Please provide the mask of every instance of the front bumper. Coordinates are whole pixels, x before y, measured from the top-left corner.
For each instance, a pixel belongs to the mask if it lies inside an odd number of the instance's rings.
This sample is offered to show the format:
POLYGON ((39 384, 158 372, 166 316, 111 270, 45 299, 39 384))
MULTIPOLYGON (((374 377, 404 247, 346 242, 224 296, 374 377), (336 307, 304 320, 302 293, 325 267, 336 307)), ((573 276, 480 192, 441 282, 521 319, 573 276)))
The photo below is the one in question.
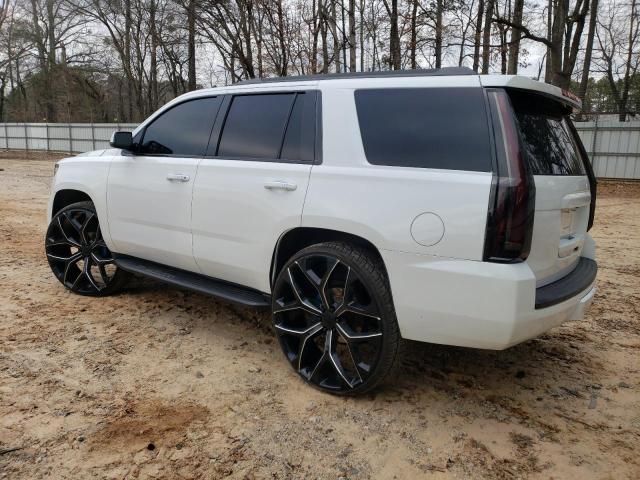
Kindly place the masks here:
POLYGON ((566 321, 582 319, 592 300, 596 290, 594 280, 573 295, 550 306, 536 308, 536 278, 527 263, 503 264, 422 256, 399 252, 383 251, 382 255, 388 271, 399 326, 403 338, 426 342, 477 348, 501 350, 537 336, 566 321))

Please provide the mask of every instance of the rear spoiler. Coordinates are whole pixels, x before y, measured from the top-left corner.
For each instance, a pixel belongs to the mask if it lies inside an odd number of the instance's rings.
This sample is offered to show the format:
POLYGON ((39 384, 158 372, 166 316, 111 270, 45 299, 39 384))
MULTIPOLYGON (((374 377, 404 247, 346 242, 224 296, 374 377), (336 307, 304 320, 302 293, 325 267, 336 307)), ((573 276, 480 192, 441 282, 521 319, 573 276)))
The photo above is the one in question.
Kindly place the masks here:
POLYGON ((480 84, 484 87, 510 88, 530 91, 552 97, 556 100, 568 106, 574 111, 582 109, 582 102, 577 96, 567 90, 564 90, 552 85, 521 76, 507 75, 480 75, 480 84))

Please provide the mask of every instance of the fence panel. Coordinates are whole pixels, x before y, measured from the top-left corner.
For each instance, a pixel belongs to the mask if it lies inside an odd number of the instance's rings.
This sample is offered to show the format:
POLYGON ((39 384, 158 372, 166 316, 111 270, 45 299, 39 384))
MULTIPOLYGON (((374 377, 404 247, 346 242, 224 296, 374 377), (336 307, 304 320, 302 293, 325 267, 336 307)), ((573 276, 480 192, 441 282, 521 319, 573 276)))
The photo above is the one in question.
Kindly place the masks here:
POLYGON ((5 123, 0 125, 0 149, 12 149, 80 153, 109 147, 109 140, 114 130, 134 130, 137 124, 107 124, 103 123, 91 124, 82 124, 76 123, 66 124, 26 123, 5 123))
MULTIPOLYGON (((5 123, 0 125, 0 149, 14 149, 79 153, 99 149, 108 148, 111 134, 116 130, 134 130, 137 124, 112 124, 106 123, 84 124, 5 123)), ((593 121, 576 123, 576 127, 592 162, 596 176, 601 178, 640 179, 640 121, 624 122, 600 119, 593 121)))
POLYGON ((595 174, 600 178, 633 179, 640 179, 640 121, 622 122, 615 120, 600 120, 587 122, 577 122, 575 125, 592 162, 595 174))

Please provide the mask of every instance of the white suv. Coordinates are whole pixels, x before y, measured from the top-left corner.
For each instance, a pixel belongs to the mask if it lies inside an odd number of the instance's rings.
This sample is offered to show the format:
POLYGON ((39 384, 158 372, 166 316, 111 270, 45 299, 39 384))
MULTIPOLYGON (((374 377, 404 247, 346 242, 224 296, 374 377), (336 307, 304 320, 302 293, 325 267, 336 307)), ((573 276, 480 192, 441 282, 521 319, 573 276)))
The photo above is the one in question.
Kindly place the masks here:
POLYGON ((305 381, 325 391, 351 395, 372 389, 386 377, 395 363, 401 339, 500 350, 531 338, 565 321, 582 318, 595 293, 595 245, 589 234, 595 207, 595 180, 585 152, 568 116, 580 101, 560 89, 517 76, 479 76, 467 68, 425 71, 332 75, 251 81, 227 87, 201 90, 181 96, 159 110, 132 132, 115 132, 109 149, 62 160, 57 166, 48 212, 50 223, 46 236, 46 256, 55 275, 72 292, 101 297, 121 288, 130 271, 249 306, 271 308, 274 328, 287 359, 305 381))

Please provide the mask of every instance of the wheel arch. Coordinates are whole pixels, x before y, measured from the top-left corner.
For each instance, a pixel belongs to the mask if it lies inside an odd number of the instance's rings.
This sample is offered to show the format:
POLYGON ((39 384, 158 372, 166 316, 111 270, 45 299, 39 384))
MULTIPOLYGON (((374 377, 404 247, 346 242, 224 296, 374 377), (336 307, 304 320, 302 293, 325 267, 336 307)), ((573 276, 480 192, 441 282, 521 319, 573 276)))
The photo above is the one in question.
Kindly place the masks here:
POLYGON ((354 234, 342 231, 315 227, 297 227, 282 234, 275 246, 273 251, 270 272, 270 284, 273 285, 278 274, 288 259, 302 249, 315 244, 334 241, 349 243, 359 246, 369 252, 374 258, 380 262, 384 270, 384 274, 388 277, 388 273, 382 256, 379 250, 372 242, 365 238, 354 234))
POLYGON ((61 189, 55 193, 51 209, 51 217, 55 216, 55 214, 65 207, 74 203, 85 201, 94 201, 86 192, 76 189, 61 189))

